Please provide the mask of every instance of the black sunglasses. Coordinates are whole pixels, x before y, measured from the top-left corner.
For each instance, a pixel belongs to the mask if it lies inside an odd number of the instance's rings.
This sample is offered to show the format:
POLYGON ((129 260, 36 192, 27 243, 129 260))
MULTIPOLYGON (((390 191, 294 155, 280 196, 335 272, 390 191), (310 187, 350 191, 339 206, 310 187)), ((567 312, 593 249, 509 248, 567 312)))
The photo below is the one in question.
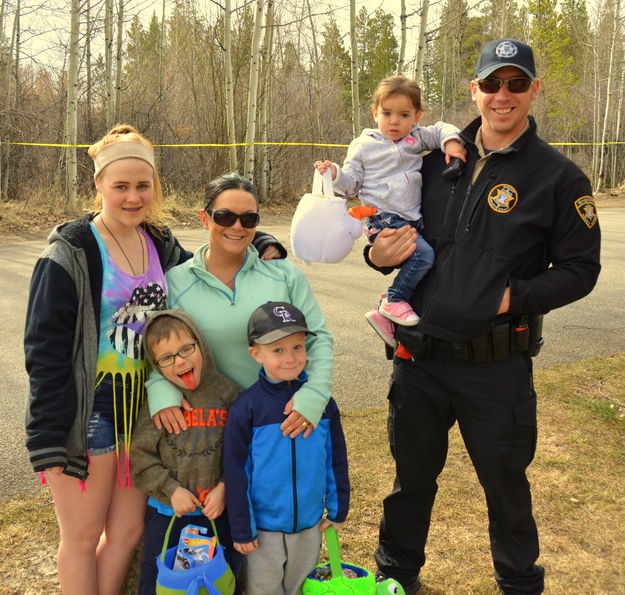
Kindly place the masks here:
POLYGON ((220 209, 216 210, 210 209, 205 209, 205 212, 212 217, 213 221, 217 224, 224 227, 229 227, 235 224, 236 220, 240 220, 241 226, 244 228, 250 229, 256 227, 260 221, 260 215, 257 213, 250 213, 238 214, 226 209, 220 209))
POLYGON ((506 79, 502 79, 493 77, 477 80, 478 88, 484 93, 491 94, 497 93, 502 86, 506 86, 510 93, 524 93, 529 89, 532 83, 531 79, 524 77, 506 79))

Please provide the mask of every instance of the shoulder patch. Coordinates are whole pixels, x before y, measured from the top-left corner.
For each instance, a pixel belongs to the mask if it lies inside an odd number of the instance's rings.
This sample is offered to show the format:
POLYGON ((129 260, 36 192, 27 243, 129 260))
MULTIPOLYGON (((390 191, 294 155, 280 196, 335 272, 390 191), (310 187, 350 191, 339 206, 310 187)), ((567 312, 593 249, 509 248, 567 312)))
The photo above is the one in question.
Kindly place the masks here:
POLYGON ((579 198, 574 202, 577 212, 588 228, 592 228, 598 221, 598 216, 596 206, 594 200, 591 196, 584 196, 579 198))
POLYGON ((487 197, 489 207, 496 212, 501 213, 508 213, 515 207, 518 201, 518 194, 515 188, 508 184, 499 184, 491 189, 487 197))

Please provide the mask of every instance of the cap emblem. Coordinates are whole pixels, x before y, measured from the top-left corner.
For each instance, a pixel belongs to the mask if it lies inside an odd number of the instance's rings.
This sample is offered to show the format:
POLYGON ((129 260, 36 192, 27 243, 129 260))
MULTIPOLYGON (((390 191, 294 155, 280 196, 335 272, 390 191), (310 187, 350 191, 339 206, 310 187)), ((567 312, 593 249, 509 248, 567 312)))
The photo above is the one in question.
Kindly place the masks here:
POLYGON ((282 318, 282 323, 292 322, 296 322, 294 318, 292 318, 291 314, 285 307, 281 306, 277 306, 273 308, 273 314, 277 317, 282 318))
POLYGON ((495 52, 496 56, 500 58, 509 59, 513 57, 518 53, 518 49, 516 45, 509 41, 504 41, 496 47, 495 52))

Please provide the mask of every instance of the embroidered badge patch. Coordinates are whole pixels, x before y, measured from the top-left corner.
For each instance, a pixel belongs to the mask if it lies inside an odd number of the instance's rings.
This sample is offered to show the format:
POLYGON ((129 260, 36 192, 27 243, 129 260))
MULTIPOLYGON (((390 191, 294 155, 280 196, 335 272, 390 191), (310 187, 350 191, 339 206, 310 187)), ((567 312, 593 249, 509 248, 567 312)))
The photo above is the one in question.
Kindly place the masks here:
POLYGON ((500 58, 509 59, 513 57, 518 53, 518 49, 516 45, 510 41, 506 40, 501 43, 496 47, 495 52, 496 56, 500 58))
POLYGON ((499 213, 507 213, 515 207, 518 201, 518 194, 516 190, 513 186, 506 184, 499 184, 491 189, 487 197, 488 204, 490 208, 499 213))
POLYGON ((574 204, 578 213, 588 228, 592 228, 597 223, 598 217, 595 202, 591 196, 584 196, 577 199, 574 204))

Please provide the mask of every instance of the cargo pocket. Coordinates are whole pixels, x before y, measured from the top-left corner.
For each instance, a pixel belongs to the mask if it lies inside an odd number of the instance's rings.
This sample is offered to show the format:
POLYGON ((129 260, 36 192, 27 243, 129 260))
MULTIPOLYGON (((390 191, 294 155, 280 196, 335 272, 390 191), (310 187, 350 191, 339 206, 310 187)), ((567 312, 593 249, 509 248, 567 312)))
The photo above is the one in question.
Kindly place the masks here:
POLYGON ((395 458, 395 409, 393 406, 393 392, 396 390, 392 381, 387 398, 388 400, 387 432, 388 440, 391 454, 394 460, 395 458))
POLYGON ((514 461, 520 466, 524 468, 530 464, 534 457, 536 449, 537 437, 537 401, 535 392, 531 390, 531 398, 525 401, 519 403, 514 406, 515 426, 515 435, 513 455, 514 461))

